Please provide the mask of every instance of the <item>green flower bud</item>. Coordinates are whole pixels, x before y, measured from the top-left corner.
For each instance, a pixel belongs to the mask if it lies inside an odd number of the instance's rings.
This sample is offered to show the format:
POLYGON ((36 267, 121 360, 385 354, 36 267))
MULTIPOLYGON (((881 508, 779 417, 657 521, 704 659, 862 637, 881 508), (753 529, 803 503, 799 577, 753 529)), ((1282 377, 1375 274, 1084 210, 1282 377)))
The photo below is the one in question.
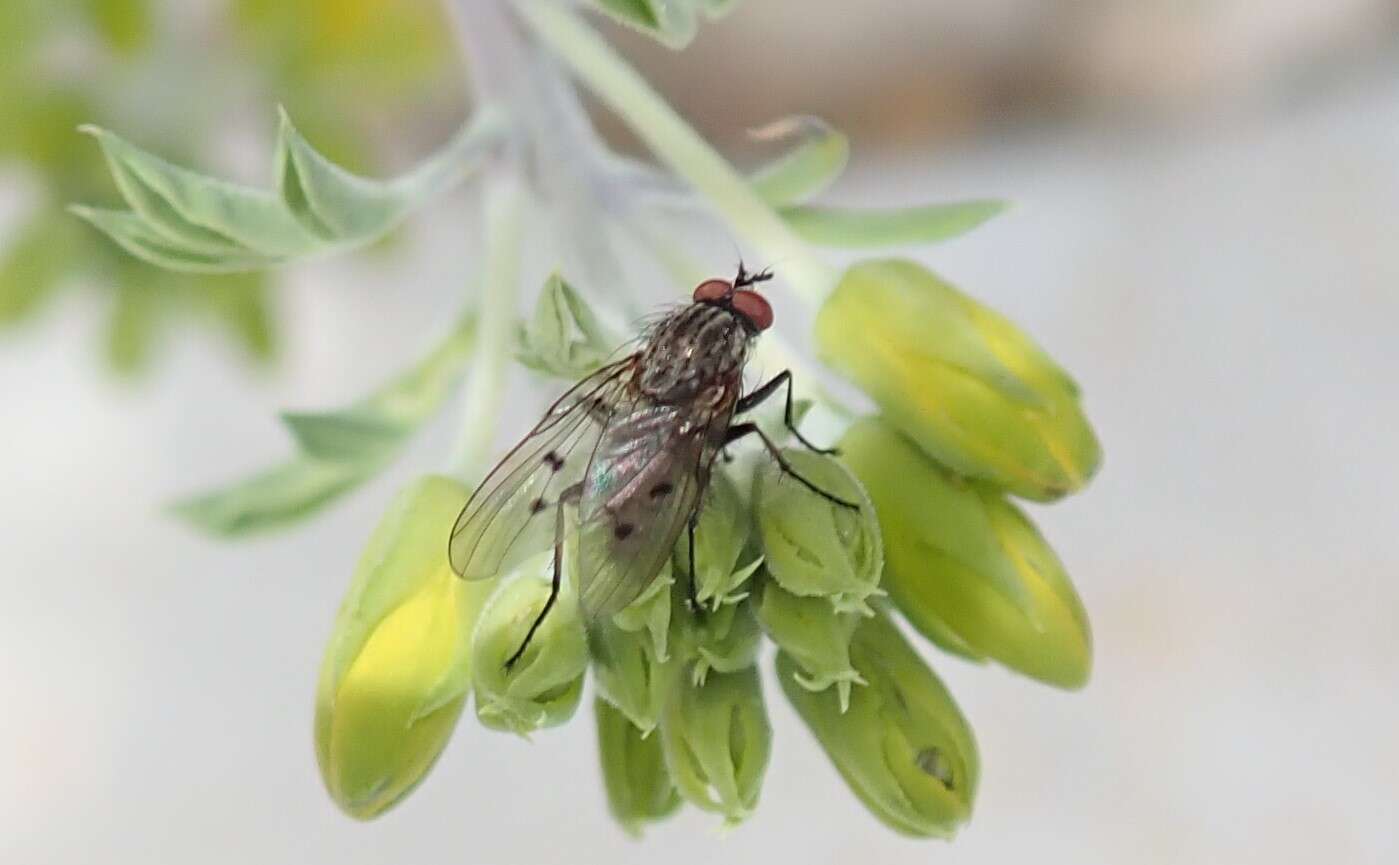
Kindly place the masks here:
POLYGON ((807 690, 822 691, 834 685, 842 712, 848 706, 852 685, 863 685, 864 681, 851 664, 849 646, 852 634, 862 616, 858 613, 837 611, 821 597, 799 597, 784 589, 773 580, 764 579, 755 607, 762 628, 794 664, 794 681, 807 690))
POLYGON ((653 641, 648 634, 623 630, 610 623, 603 622, 590 627, 587 632, 588 646, 593 662, 593 673, 599 696, 618 710, 646 736, 658 725, 662 709, 672 690, 679 663, 672 658, 666 661, 658 659, 653 641))
POLYGON ((843 709, 836 695, 829 690, 815 693, 797 683, 800 666, 792 656, 782 651, 777 658, 778 676, 786 695, 821 744, 853 792, 877 818, 901 833, 913 836, 949 838, 969 819, 979 775, 979 761, 972 732, 949 693, 884 614, 861 620, 853 635, 850 651, 854 665, 868 683, 852 692, 848 709, 843 709))
POLYGON ((696 612, 689 609, 683 591, 673 591, 672 642, 679 660, 690 663, 690 674, 693 682, 703 684, 711 670, 728 673, 741 670, 754 665, 761 642, 761 630, 748 602, 722 605, 716 609, 696 612))
POLYGON ((397 802, 424 778, 449 739, 470 688, 470 638, 476 617, 494 584, 465 582, 454 576, 447 558, 445 539, 469 494, 463 486, 444 477, 421 477, 398 494, 368 542, 333 628, 318 682, 314 743, 322 778, 331 797, 346 812, 359 819, 373 818, 397 802))
POLYGON ((540 293, 536 307, 529 321, 521 324, 516 335, 516 357, 523 365, 543 374, 574 380, 589 374, 604 364, 619 341, 598 319, 582 296, 557 273, 549 277, 540 293))
POLYGON ((674 583, 671 565, 667 562, 661 572, 644 592, 626 607, 614 614, 612 621, 616 627, 628 632, 643 632, 651 638, 654 657, 663 662, 669 659, 668 640, 672 613, 671 588, 674 583))
POLYGON ((765 568, 782 587, 799 596, 824 596, 840 611, 868 611, 866 599, 877 593, 883 561, 879 528, 870 500, 856 479, 837 460, 804 450, 788 449, 782 452, 796 472, 824 491, 861 506, 857 512, 824 499, 771 463, 755 474, 754 507, 763 548, 765 568))
POLYGON ((659 735, 646 736, 621 713, 605 701, 597 698, 594 704, 604 785, 611 813, 630 835, 639 836, 644 824, 661 820, 675 812, 681 801, 665 763, 659 735))
POLYGON ((740 672, 711 674, 701 685, 687 679, 678 681, 673 699, 667 702, 659 731, 667 765, 682 797, 701 808, 724 815, 726 823, 732 825, 742 821, 755 810, 770 753, 771 733, 756 668, 750 667, 740 672))
POLYGON ((1077 385, 1039 347, 1005 318, 966 296, 915 262, 882 259, 853 265, 823 306, 816 321, 816 337, 822 360, 858 384, 878 403, 888 421, 939 462, 964 475, 986 479, 1024 498, 1050 501, 1082 487, 1097 469, 1101 458, 1100 446, 1079 405, 1077 385))
POLYGON ((485 726, 524 735, 539 729, 559 725, 571 718, 580 701, 589 656, 575 594, 567 580, 554 606, 518 660, 508 669, 505 662, 515 654, 549 597, 553 559, 552 551, 532 558, 497 589, 486 604, 477 623, 472 652, 477 717, 485 726))
POLYGON ((844 460, 867 487, 878 513, 886 552, 884 583, 896 605, 916 628, 941 645, 965 655, 989 657, 1030 676, 1061 687, 1076 688, 1087 682, 1091 666, 1091 640, 1086 613, 1059 560, 1025 516, 994 488, 961 478, 928 459, 917 447, 877 418, 866 418, 850 428, 841 443, 844 460))
MULTIPOLYGON (((710 482, 695 534, 695 595, 702 605, 713 608, 738 602, 746 596, 744 585, 761 564, 761 557, 741 562, 751 530, 751 518, 737 488, 724 472, 716 472, 710 482)), ((675 572, 689 578, 690 571, 688 538, 683 532, 674 551, 675 572)))

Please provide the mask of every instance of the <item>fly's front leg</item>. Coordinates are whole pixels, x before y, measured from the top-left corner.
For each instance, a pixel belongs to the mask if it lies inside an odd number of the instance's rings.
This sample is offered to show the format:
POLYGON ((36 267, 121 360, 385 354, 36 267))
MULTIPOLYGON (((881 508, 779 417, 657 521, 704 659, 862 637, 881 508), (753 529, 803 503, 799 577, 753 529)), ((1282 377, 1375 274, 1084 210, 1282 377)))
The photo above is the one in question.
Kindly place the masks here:
POLYGON ((799 431, 793 421, 793 410, 792 375, 790 370, 785 370, 738 401, 735 407, 735 414, 744 413, 758 406, 785 384, 787 388, 785 397, 784 424, 790 433, 804 446, 811 451, 825 455, 838 455, 837 448, 820 448, 808 441, 799 431))
POLYGON ((582 484, 578 483, 565 489, 560 495, 556 503, 554 552, 552 577, 550 593, 543 608, 531 625, 522 643, 505 663, 505 668, 509 671, 522 656, 537 631, 555 604, 561 589, 563 544, 565 525, 565 512, 564 507, 566 503, 575 503, 581 498, 582 484))
POLYGON ((750 434, 757 435, 783 472, 793 477, 810 490, 828 501, 840 506, 855 510, 859 510, 859 505, 839 497, 821 488, 803 476, 788 462, 779 449, 755 423, 746 422, 730 426, 725 437, 725 445, 750 434))

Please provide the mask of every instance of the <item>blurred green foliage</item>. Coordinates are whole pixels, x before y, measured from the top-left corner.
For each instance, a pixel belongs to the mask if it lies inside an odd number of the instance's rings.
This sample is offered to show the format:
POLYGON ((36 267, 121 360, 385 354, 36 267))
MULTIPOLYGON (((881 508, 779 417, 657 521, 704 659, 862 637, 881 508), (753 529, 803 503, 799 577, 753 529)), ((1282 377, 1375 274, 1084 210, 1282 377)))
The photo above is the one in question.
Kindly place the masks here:
POLYGON ((352 169, 369 170, 376 163, 374 123, 398 122, 443 98, 461 100, 449 27, 438 0, 222 0, 192 9, 181 0, 0 0, 0 175, 22 175, 36 191, 14 228, 0 237, 0 333, 35 316, 63 287, 82 286, 103 294, 107 314, 104 355, 114 370, 130 374, 148 368, 164 335, 173 327, 197 323, 225 335, 250 359, 265 361, 276 353, 276 326, 268 303, 276 275, 199 276, 170 273, 132 259, 102 235, 63 210, 72 201, 111 203, 119 200, 99 151, 76 128, 86 122, 129 131, 134 139, 185 165, 208 165, 237 112, 223 110, 206 86, 216 82, 219 92, 249 93, 265 107, 270 129, 279 102, 295 113, 306 135, 326 154, 352 169))

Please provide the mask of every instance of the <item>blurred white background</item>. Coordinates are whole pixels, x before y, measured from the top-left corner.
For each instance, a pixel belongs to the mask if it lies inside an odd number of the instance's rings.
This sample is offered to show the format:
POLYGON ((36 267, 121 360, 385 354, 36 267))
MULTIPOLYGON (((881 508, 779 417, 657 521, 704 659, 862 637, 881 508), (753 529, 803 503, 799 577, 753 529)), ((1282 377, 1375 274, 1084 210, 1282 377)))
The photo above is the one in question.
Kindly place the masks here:
MULTIPOLYGON (((409 801, 371 825, 344 818, 321 790, 311 746, 312 693, 324 639, 361 544, 391 492, 412 475, 439 467, 451 423, 432 429, 392 471, 302 530, 232 546, 201 539, 159 513, 170 497, 239 475, 286 453, 275 409, 334 404, 396 369, 455 302, 467 273, 461 214, 447 206, 389 257, 301 266, 277 299, 289 350, 275 375, 250 375, 224 348, 187 333, 145 384, 122 385, 95 370, 90 347, 100 314, 90 298, 69 294, 34 326, 0 340, 0 862, 11 863, 744 862, 1173 863, 1393 863, 1399 855, 1399 506, 1399 389, 1399 64, 1376 46, 1390 5, 1199 3, 1194 15, 1165 13, 1176 4, 1098 3, 1090 33, 1126 27, 1127 41, 1064 54, 1088 71, 1062 78, 1075 107, 1046 118, 965 107, 979 123, 924 124, 852 126, 856 163, 831 198, 855 204, 1004 196, 1018 207, 972 235, 919 257, 1026 328, 1079 378, 1108 458, 1088 492, 1033 514, 1073 574, 1093 621, 1097 666, 1087 690, 1071 695, 945 656, 931 658, 974 725, 985 767, 974 821, 953 844, 903 841, 865 814, 768 679, 775 754, 756 818, 722 838, 715 819, 691 809, 632 842, 606 816, 588 713, 528 744, 465 721, 439 766, 409 801), (1295 65, 1270 66, 1267 57, 1324 58, 1327 71, 1349 50, 1355 69, 1283 88, 1295 65), (1182 73, 1178 88, 1151 74, 1130 85, 1135 63, 1182 73), (933 128, 955 130, 914 148, 907 140, 933 128), (1183 70, 1166 53, 1178 35, 1181 57, 1200 58, 1183 70)), ((969 82, 1006 57, 1047 59, 1076 14, 1055 3, 881 3, 888 13, 848 21, 834 2, 780 35, 770 29, 805 4, 773 0, 717 24, 684 62, 759 38, 773 47, 774 81, 862 68, 894 30, 961 42, 969 82), (798 65, 809 41, 820 43, 821 68, 798 65), (1036 27, 1010 27, 1034 7, 1036 27)), ((765 115, 822 108, 775 96, 724 126, 722 109, 696 110, 720 140, 765 115)), ((30 191, 14 171, 0 179, 0 231, 30 191)), ((702 87, 679 87, 681 104, 705 103, 702 87)), ((523 429, 523 407, 503 427, 523 429)))

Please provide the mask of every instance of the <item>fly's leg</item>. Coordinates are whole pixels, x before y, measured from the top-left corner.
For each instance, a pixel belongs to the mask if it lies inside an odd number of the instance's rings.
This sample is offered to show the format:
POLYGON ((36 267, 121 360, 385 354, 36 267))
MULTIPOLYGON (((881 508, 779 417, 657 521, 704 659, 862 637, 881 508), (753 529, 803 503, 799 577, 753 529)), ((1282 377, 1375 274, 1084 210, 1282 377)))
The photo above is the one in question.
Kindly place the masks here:
POLYGON ((698 508, 688 521, 687 527, 688 541, 688 558, 689 568, 687 590, 687 602, 692 613, 698 618, 703 618, 704 610, 697 596, 696 560, 695 555, 695 535, 698 518, 698 508))
POLYGON ((581 483, 566 488, 560 495, 555 505, 556 511, 555 519, 556 523, 551 590, 544 606, 530 627, 522 643, 504 664, 507 671, 521 658, 538 629, 552 609, 560 593, 562 573, 562 558, 565 521, 564 504, 577 502, 581 495, 582 487, 581 483))
POLYGON ((820 448, 808 441, 799 431, 793 421, 793 412, 792 375, 790 370, 785 370, 747 395, 738 400, 734 413, 743 413, 755 408, 766 400, 782 386, 786 385, 784 416, 784 424, 791 434, 804 446, 811 451, 825 455, 838 455, 838 448, 820 448))
POLYGON ((730 426, 725 437, 725 445, 750 434, 758 436, 770 454, 784 473, 793 477, 810 490, 833 504, 854 510, 860 509, 858 504, 848 501, 822 489, 799 473, 786 459, 778 448, 756 424, 748 422, 730 426))

